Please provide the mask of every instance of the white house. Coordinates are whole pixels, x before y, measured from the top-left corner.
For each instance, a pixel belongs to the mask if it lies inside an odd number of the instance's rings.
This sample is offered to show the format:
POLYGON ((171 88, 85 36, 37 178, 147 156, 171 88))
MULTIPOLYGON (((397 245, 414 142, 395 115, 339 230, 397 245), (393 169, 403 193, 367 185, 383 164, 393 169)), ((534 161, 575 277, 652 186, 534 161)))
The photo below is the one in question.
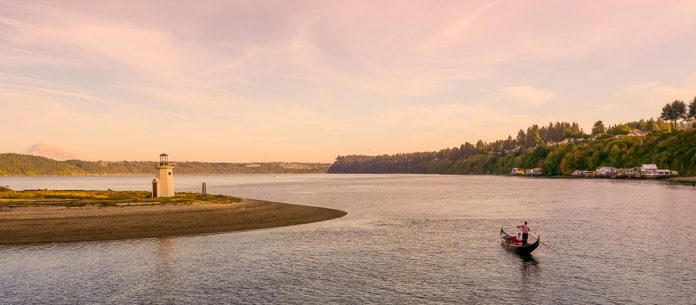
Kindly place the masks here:
POLYGON ((643 175, 656 175, 657 173, 658 168, 657 168, 656 164, 642 164, 639 169, 642 176, 643 175))

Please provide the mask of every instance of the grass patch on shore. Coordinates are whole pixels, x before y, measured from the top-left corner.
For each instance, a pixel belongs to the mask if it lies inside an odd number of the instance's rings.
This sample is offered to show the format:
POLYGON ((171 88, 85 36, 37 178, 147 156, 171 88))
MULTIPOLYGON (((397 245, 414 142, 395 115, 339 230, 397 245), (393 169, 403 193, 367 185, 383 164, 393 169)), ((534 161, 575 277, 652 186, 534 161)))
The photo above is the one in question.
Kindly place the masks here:
POLYGON ((198 193, 178 193, 173 197, 165 197, 153 198, 150 192, 138 191, 108 191, 86 190, 33 190, 15 191, 4 187, 0 187, 0 207, 27 206, 68 206, 70 207, 92 205, 107 206, 114 206, 132 203, 133 204, 190 204, 202 202, 217 203, 234 203, 241 202, 241 198, 221 195, 205 195, 198 193))

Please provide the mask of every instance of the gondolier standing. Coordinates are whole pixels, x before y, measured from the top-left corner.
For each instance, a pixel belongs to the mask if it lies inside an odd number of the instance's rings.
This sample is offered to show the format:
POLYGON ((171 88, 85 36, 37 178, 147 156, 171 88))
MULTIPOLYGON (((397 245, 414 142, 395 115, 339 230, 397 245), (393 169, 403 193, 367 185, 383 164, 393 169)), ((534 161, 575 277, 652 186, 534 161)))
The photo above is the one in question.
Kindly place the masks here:
POLYGON ((529 228, 527 224, 527 220, 526 222, 525 220, 524 225, 517 226, 517 228, 522 230, 522 244, 525 245, 527 244, 529 228))

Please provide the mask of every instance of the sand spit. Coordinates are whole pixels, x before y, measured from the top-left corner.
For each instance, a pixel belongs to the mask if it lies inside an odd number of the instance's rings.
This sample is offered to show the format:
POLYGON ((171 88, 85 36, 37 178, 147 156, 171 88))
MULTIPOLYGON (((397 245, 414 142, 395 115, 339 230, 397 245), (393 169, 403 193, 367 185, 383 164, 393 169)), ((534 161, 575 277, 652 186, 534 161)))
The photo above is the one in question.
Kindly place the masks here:
POLYGON ((0 244, 28 244, 39 243, 129 239, 216 233, 286 226, 322 221, 341 217, 347 214, 342 211, 325 208, 248 199, 244 199, 240 202, 232 204, 226 203, 203 202, 183 205, 167 204, 133 205, 110 206, 104 207, 91 205, 78 207, 42 206, 0 207, 0 244))

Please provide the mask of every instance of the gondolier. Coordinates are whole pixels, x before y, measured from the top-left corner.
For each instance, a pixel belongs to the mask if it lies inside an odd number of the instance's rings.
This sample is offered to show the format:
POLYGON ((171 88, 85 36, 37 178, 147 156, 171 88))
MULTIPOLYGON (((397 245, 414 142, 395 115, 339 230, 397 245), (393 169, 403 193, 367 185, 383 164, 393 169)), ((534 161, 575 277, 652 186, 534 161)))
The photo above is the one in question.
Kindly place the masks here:
POLYGON ((522 230, 522 244, 525 245, 527 244, 529 230, 530 230, 527 224, 527 221, 525 221, 524 224, 525 225, 517 226, 517 228, 522 230))
POLYGON ((501 242, 503 247, 508 250, 517 254, 525 256, 530 255, 532 251, 534 251, 538 246, 540 242, 540 237, 538 237, 534 243, 524 245, 520 242, 515 242, 516 238, 508 234, 501 228, 500 233, 501 242))

